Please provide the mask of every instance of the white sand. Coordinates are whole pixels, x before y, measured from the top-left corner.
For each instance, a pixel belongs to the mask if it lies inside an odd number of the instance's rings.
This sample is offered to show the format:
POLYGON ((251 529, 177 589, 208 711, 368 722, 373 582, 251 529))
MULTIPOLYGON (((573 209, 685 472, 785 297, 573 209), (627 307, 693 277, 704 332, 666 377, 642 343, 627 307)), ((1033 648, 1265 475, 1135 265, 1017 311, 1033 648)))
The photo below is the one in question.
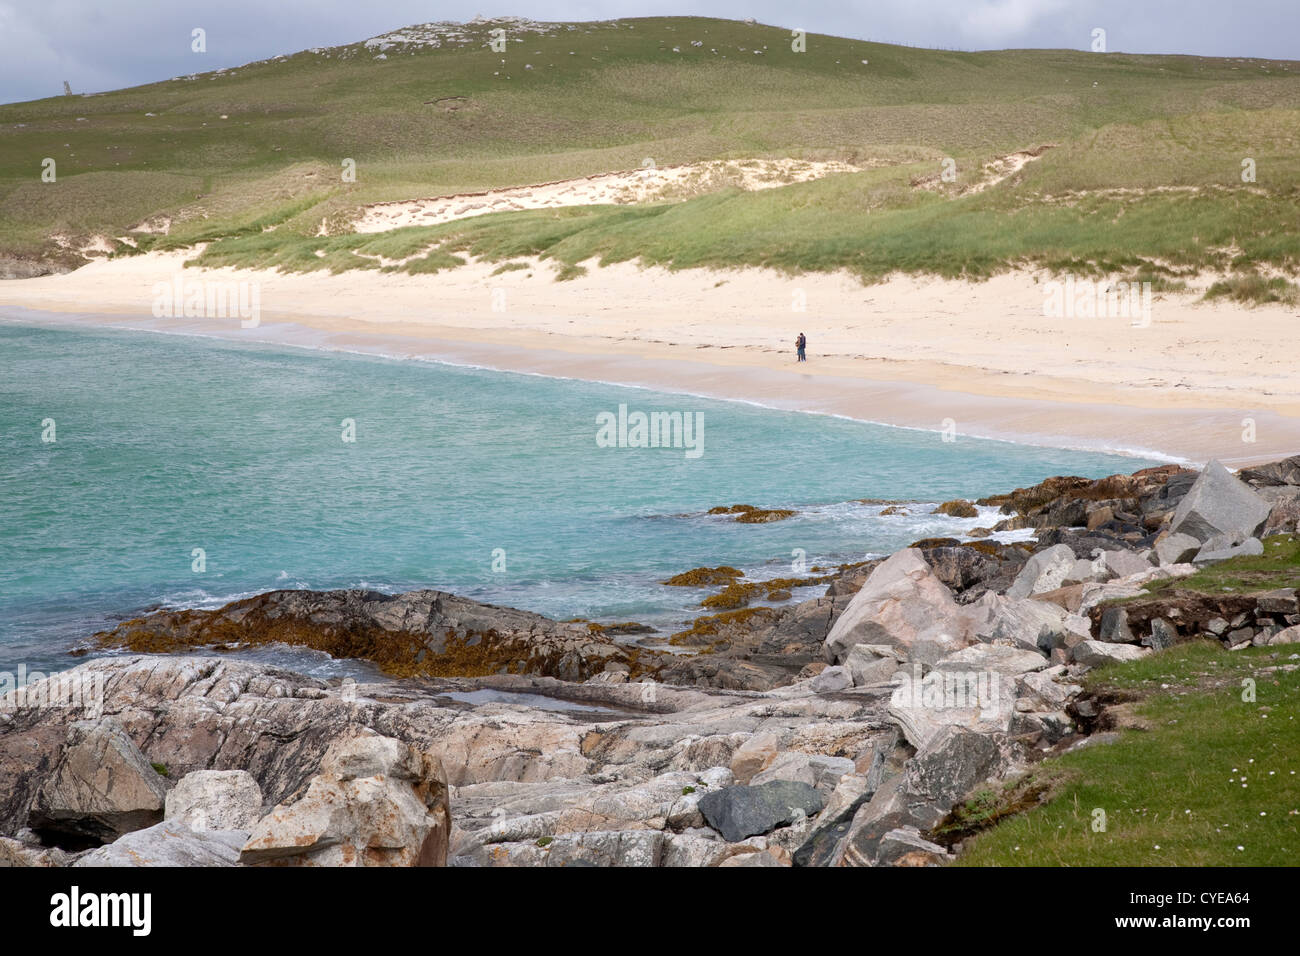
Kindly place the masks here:
POLYGON ((602 268, 588 262, 588 276, 556 283, 551 263, 492 276, 493 265, 475 264, 430 277, 367 273, 284 275, 263 271, 181 270, 184 254, 152 254, 91 264, 69 275, 0 282, 0 306, 92 315, 86 321, 381 351, 734 398, 931 429, 953 420, 958 433, 1116 450, 1157 451, 1199 462, 1214 456, 1234 465, 1300 452, 1300 375, 1294 358, 1300 317, 1292 308, 1198 304, 1190 294, 1156 296, 1145 328, 1126 317, 1044 317, 1044 279, 1025 273, 1008 274, 980 284, 903 276, 869 287, 846 275, 785 276, 766 270, 674 272, 625 264, 602 268), (238 318, 151 319, 155 286, 180 274, 189 281, 254 283, 260 295, 261 327, 241 330, 238 318), (800 330, 808 335, 810 362, 795 366, 792 342, 800 330))
POLYGON ((856 172, 859 168, 842 162, 819 162, 790 159, 770 160, 721 160, 656 168, 650 159, 642 169, 598 174, 577 179, 425 199, 367 205, 353 225, 357 233, 376 233, 408 226, 428 226, 495 212, 605 204, 629 204, 682 199, 731 186, 751 191, 813 180, 834 173, 856 172))

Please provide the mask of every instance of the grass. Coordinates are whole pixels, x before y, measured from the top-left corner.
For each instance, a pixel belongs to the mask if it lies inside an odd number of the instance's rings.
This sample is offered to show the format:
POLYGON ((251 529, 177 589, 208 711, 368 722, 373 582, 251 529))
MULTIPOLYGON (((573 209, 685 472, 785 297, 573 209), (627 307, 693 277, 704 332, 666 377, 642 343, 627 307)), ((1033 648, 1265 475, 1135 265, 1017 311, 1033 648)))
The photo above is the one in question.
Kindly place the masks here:
POLYGON ((965 807, 964 817, 972 828, 994 821, 996 825, 966 840, 957 866, 1296 866, 1300 850, 1300 668, 1288 649, 1254 648, 1232 653, 1209 641, 1179 646, 1134 662, 1108 666, 1090 674, 1089 690, 1137 700, 1136 714, 1149 730, 1125 730, 1116 743, 1096 745, 1038 763, 1029 779, 979 794, 965 807), (1243 680, 1254 681, 1254 700, 1244 700, 1243 680), (1094 829, 1098 809, 1104 813, 1105 830, 1094 829), (1033 808, 1016 813, 1027 802, 1033 808))
POLYGON ((436 48, 396 45, 379 54, 359 43, 93 96, 58 97, 0 108, 0 257, 65 262, 74 257, 50 237, 121 236, 143 220, 170 221, 169 234, 141 237, 146 250, 211 243, 199 262, 309 271, 383 268, 372 255, 404 260, 392 268, 411 273, 439 271, 472 254, 502 263, 533 255, 554 260, 558 279, 577 277, 585 262, 643 261, 673 267, 763 265, 791 272, 845 269, 870 281, 898 270, 980 278, 1017 265, 1162 277, 1170 289, 1199 268, 1224 271, 1244 301, 1286 301, 1286 287, 1248 279, 1262 267, 1289 274, 1300 268, 1300 68, 1294 62, 1054 51, 944 52, 813 35, 804 54, 791 51, 789 31, 757 24, 684 17, 550 25, 540 34, 513 29, 505 54, 487 48, 492 23, 465 25, 436 48), (364 204, 549 181, 615 170, 715 159, 785 156, 850 161, 863 171, 747 194, 720 181, 678 203, 502 213, 379 237, 346 236, 348 225, 364 204), (982 165, 1000 154, 1054 144, 1013 179, 978 194, 954 194, 980 179, 982 165), (946 156, 956 159, 958 178, 949 195, 911 187, 912 181, 933 176, 946 156), (57 161, 57 183, 40 182, 41 162, 57 161), (1239 180, 1244 157, 1256 160, 1257 182, 1239 180), (378 253, 375 242, 390 242, 406 255, 378 253), (355 182, 340 175, 349 158, 357 163, 355 182))
POLYGON ((1226 592, 1246 594, 1282 588, 1300 588, 1300 536, 1292 534, 1270 535, 1263 539, 1264 554, 1256 556, 1239 556, 1204 567, 1189 576, 1150 582, 1142 587, 1155 594, 1170 590, 1187 591, 1209 595, 1220 595, 1226 592))
POLYGON ((1208 300, 1224 298, 1237 302, 1262 304, 1274 302, 1293 306, 1300 302, 1300 287, 1285 278, 1279 277, 1267 279, 1257 274, 1252 273, 1233 277, 1213 283, 1203 296, 1208 300))

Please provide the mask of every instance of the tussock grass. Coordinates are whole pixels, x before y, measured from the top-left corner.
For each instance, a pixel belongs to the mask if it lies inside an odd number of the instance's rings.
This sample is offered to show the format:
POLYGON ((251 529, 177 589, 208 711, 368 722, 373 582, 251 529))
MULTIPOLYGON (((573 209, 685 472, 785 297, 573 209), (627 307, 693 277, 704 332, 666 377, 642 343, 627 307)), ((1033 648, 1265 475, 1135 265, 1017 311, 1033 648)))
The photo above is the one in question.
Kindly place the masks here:
POLYGON ((1280 303, 1293 306, 1300 302, 1300 288, 1294 283, 1282 277, 1267 279, 1255 273, 1232 277, 1213 283, 1203 297, 1208 300, 1227 299, 1235 302, 1251 304, 1280 303))

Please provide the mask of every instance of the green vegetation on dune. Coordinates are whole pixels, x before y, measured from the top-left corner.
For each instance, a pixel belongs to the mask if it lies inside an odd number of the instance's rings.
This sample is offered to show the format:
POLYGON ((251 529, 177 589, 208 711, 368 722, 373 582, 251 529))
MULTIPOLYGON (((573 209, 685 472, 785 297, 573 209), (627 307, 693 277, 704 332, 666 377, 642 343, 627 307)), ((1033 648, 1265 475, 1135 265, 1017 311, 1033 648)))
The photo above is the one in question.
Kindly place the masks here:
POLYGON ((790 271, 847 269, 869 280, 896 270, 980 277, 1016 264, 1140 274, 1212 268, 1235 273, 1222 293, 1244 301, 1287 301, 1288 287, 1252 278, 1264 266, 1290 274, 1300 270, 1300 63, 1055 51, 941 52, 810 35, 805 53, 792 52, 788 29, 702 18, 650 18, 525 29, 508 24, 505 53, 489 49, 491 22, 441 29, 439 46, 354 44, 106 94, 0 105, 0 258, 54 258, 52 237, 120 236, 144 220, 170 220, 169 234, 142 236, 141 248, 180 248, 205 240, 204 264, 267 265, 290 270, 382 268, 376 254, 413 273, 451 267, 464 254, 502 261, 527 255, 552 258, 563 276, 593 256, 607 262, 639 259, 672 267, 764 265, 790 271), (658 165, 755 157, 842 160, 863 170, 757 192, 724 189, 677 202, 504 213, 402 231, 384 241, 346 233, 358 209, 369 203, 454 194, 638 168, 648 156, 658 165), (1052 146, 1007 180, 979 192, 960 192, 982 181, 984 164, 1016 151, 1052 146), (925 190, 947 156, 956 160, 957 182, 925 190), (57 161, 58 182, 40 182, 45 157, 57 161), (1258 181, 1241 182, 1242 160, 1254 160, 1258 181), (345 159, 356 160, 356 182, 341 177, 345 159))
POLYGON ((997 820, 996 825, 966 840, 958 865, 1208 866, 1241 865, 1296 866, 1300 847, 1300 662, 1290 646, 1229 652, 1213 642, 1188 644, 1129 663, 1106 666, 1091 676, 1088 689, 1131 701, 1120 706, 1133 709, 1129 722, 1147 729, 1127 729, 1115 743, 1098 744, 1038 763, 1028 778, 976 795, 961 811, 962 822, 972 828, 997 820))

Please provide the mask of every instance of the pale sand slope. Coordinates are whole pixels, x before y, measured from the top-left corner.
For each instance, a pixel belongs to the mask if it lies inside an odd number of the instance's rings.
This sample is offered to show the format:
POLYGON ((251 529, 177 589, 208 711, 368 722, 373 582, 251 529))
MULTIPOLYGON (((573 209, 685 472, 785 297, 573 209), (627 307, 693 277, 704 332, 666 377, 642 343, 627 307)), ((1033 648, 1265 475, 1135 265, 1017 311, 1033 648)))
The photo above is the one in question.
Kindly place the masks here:
POLYGON ((184 254, 152 254, 91 264, 69 275, 0 282, 0 305, 91 315, 84 321, 424 356, 500 368, 642 385, 932 429, 951 419, 958 433, 1079 447, 1160 452, 1197 461, 1218 457, 1234 466, 1300 452, 1300 376, 1295 359, 1300 320, 1293 308, 1197 304, 1193 295, 1157 296, 1147 328, 1124 318, 1045 318, 1043 286, 1032 274, 1008 274, 980 284, 903 276, 868 287, 845 275, 786 276, 759 269, 727 272, 588 265, 588 276, 557 283, 550 263, 493 276, 491 264, 474 264, 430 277, 354 272, 341 275, 181 270, 184 254), (262 312, 261 327, 244 330, 234 318, 151 319, 155 283, 181 275, 188 280, 257 282, 262 312), (796 367, 791 343, 800 330, 810 338, 810 362, 796 367), (1245 417, 1254 419, 1256 442, 1242 440, 1245 417))
POLYGON ((433 225, 494 212, 606 204, 632 204, 682 199, 732 186, 751 191, 810 181, 835 173, 856 172, 858 167, 835 161, 822 162, 791 159, 773 160, 753 159, 712 161, 656 168, 650 160, 643 169, 598 174, 576 179, 433 198, 376 203, 363 208, 353 227, 357 233, 376 233, 414 225, 433 225))

